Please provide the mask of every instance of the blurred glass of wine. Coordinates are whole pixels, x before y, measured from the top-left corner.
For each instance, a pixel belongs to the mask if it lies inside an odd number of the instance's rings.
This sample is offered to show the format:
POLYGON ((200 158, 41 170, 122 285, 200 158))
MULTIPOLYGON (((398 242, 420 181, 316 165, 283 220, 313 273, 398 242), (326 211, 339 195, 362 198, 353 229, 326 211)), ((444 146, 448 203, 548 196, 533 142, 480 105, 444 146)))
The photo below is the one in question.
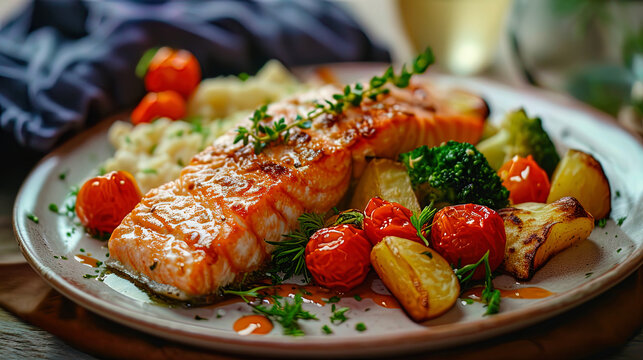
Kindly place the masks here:
POLYGON ((427 46, 431 46, 436 54, 436 65, 443 70, 456 74, 467 75, 480 72, 490 65, 494 58, 499 40, 504 26, 506 14, 512 0, 398 0, 401 17, 409 37, 414 47, 419 51, 427 46))

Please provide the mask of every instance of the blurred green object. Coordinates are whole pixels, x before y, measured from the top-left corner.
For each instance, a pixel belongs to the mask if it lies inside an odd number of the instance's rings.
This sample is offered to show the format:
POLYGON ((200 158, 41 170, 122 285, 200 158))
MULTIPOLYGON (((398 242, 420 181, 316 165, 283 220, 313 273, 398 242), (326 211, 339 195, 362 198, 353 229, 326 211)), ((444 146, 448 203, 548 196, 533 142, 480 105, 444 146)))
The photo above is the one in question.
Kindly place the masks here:
POLYGON ((643 116, 643 97, 637 89, 643 85, 643 1, 621 0, 551 0, 539 1, 516 0, 509 23, 512 50, 526 80, 535 85, 570 94, 578 99, 612 115, 616 116, 624 107, 633 106, 639 114, 643 116))

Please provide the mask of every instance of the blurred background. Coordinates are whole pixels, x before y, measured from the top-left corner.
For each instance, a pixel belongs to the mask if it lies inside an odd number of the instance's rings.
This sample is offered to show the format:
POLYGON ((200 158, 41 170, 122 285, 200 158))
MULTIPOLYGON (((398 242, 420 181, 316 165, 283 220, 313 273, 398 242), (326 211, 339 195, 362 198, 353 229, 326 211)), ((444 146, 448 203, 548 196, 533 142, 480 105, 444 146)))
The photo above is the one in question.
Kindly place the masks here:
POLYGON ((515 86, 532 85, 572 96, 614 117, 631 130, 643 135, 643 1, 636 0, 396 0, 359 1, 341 1, 363 25, 374 39, 383 43, 391 51, 393 59, 398 62, 408 61, 413 53, 427 45, 432 46, 437 56, 437 66, 440 71, 453 74, 483 76, 515 86))
POLYGON ((130 73, 143 48, 163 42, 185 44, 204 65, 204 76, 244 72, 252 73, 269 58, 276 57, 287 66, 344 61, 381 61, 406 62, 427 46, 431 46, 438 60, 434 71, 463 76, 482 76, 517 87, 531 85, 572 96, 610 115, 632 131, 643 134, 643 0, 331 0, 333 7, 326 9, 317 1, 209 1, 209 15, 195 14, 201 0, 176 2, 157 0, 119 1, 29 0, 2 0, 0 4, 0 91, 0 109, 5 115, 0 123, 2 140, 18 139, 19 145, 43 154, 68 135, 115 111, 134 106, 131 99, 140 99, 142 88, 130 73), (65 99, 64 93, 74 93, 55 75, 56 66, 66 71, 105 92, 107 101, 75 87, 74 99, 65 99), (260 3, 263 10, 249 17, 238 11, 222 15, 212 10, 226 3, 242 4, 249 9, 260 3), (231 33, 227 39, 204 40, 208 35, 201 23, 222 27, 231 33), (76 103, 67 119, 57 115, 50 103, 76 103), (250 50, 228 46, 225 42, 236 41, 240 34, 246 42, 262 41, 266 46, 251 44, 250 50), (175 19, 185 24, 154 32, 159 22, 172 23, 172 11, 175 19), (132 20, 141 24, 137 33, 118 30, 132 20), (279 16, 269 10, 299 7, 294 14, 279 16), (283 28, 278 36, 264 35, 271 32, 270 21, 276 21, 283 28), (118 78, 120 85, 107 92, 104 78, 118 78), (315 28, 306 29, 307 15, 320 21, 315 28), (142 15, 134 3, 151 10, 142 15), (99 42, 87 55, 87 43, 99 42), (37 77, 49 77, 46 85, 37 77), (26 87, 25 96, 15 95, 26 87), (31 123, 19 130, 18 123, 31 123), (157 24, 143 23, 152 18, 157 24), (71 51, 67 48, 78 48, 86 51, 71 51), (109 19, 116 24, 109 29, 109 19), (195 19, 190 23, 190 10, 195 19))

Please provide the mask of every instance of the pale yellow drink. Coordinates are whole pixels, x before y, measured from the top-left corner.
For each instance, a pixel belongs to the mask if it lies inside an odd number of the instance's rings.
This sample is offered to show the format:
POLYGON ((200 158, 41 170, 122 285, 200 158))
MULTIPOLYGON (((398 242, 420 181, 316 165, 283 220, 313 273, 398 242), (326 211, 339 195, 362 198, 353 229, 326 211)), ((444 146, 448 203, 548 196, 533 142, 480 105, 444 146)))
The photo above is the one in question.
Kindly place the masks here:
POLYGON ((402 20, 411 41, 417 51, 423 50, 426 46, 431 46, 436 56, 438 66, 444 70, 458 74, 472 74, 482 70, 491 63, 496 51, 501 32, 504 27, 506 13, 512 0, 398 0, 402 20))

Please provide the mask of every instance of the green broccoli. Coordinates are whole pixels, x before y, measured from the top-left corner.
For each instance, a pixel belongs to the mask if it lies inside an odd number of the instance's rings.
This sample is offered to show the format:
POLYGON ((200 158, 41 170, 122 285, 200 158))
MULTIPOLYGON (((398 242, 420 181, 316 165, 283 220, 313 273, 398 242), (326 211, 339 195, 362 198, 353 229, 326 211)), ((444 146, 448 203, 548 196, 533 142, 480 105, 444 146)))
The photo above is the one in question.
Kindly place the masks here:
POLYGON ((412 184, 420 202, 423 206, 433 202, 435 207, 439 208, 449 205, 468 203, 480 204, 495 209, 506 207, 508 203, 509 191, 502 185, 502 181, 493 169, 489 165, 484 156, 472 144, 450 141, 443 145, 431 148, 424 146, 400 155, 400 159, 406 166, 412 184))
POLYGON ((555 169, 560 159, 555 146, 542 126, 541 119, 537 117, 533 118, 529 118, 523 109, 508 114, 501 124, 498 133, 480 142, 476 147, 485 156, 492 168, 497 170, 506 162, 516 155, 524 157, 531 155, 536 162, 545 170, 550 177, 555 169))

